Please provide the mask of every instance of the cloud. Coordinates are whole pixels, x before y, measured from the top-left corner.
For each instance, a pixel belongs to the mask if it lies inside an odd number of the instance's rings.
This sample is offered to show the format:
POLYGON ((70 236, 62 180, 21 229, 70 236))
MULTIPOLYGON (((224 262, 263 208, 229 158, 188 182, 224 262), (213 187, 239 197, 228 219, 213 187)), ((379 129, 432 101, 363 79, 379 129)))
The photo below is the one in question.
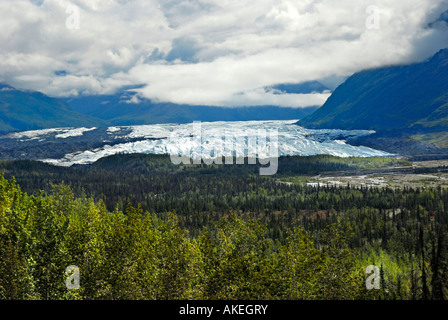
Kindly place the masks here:
POLYGON ((0 2, 0 81, 21 88, 39 90, 54 96, 64 96, 90 94, 111 94, 125 86, 144 84, 138 91, 139 98, 148 98, 155 101, 218 106, 261 105, 273 105, 299 107, 323 103, 328 96, 321 94, 311 95, 275 94, 263 88, 283 83, 298 83, 306 81, 321 80, 334 86, 341 79, 363 69, 393 64, 402 64, 420 61, 429 57, 442 48, 448 47, 447 24, 436 22, 448 8, 447 0, 411 0, 404 2, 385 0, 304 0, 300 1, 282 0, 235 1, 231 0, 174 0, 166 1, 146 0, 46 0, 42 1, 4 0, 0 2), (66 28, 67 8, 70 4, 79 7, 80 29, 71 30, 66 28), (379 29, 368 29, 365 22, 369 15, 365 9, 370 6, 378 7, 379 29))

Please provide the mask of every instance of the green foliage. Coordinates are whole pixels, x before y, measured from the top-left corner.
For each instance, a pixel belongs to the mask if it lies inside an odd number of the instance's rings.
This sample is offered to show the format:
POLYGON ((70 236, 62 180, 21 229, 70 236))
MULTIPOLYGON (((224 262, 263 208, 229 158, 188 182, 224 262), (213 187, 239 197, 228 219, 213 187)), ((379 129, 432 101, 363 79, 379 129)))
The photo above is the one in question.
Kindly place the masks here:
MULTIPOLYGON (((141 204, 142 210, 162 214, 175 211, 178 216, 181 226, 189 229, 193 235, 197 235, 197 230, 227 214, 230 208, 246 213, 253 213, 270 224, 274 212, 282 212, 274 218, 281 220, 274 223, 279 227, 275 232, 284 234, 285 228, 292 220, 300 218, 304 211, 318 211, 322 208, 342 211, 348 208, 362 206, 365 200, 362 195, 357 195, 356 201, 341 201, 341 199, 360 192, 329 187, 321 188, 319 193, 314 193, 314 188, 296 184, 291 186, 279 183, 278 178, 297 182, 296 175, 303 174, 313 175, 321 171, 352 170, 369 167, 378 167, 398 165, 407 165, 405 160, 390 158, 350 158, 346 159, 323 155, 308 157, 283 157, 279 159, 279 175, 272 177, 262 177, 258 175, 258 168, 253 165, 191 165, 177 166, 172 164, 168 156, 163 155, 136 155, 119 155, 103 158, 91 166, 84 166, 69 168, 56 167, 33 161, 0 162, 0 171, 8 178, 15 176, 25 192, 37 195, 40 190, 51 190, 51 184, 69 183, 75 195, 80 198, 85 194, 96 201, 103 200, 108 210, 113 211, 118 205, 118 209, 124 211, 128 203, 134 206, 141 204)), ((391 196, 378 193, 370 193, 368 206, 376 206, 381 203, 380 196, 391 196)), ((278 237, 273 234, 274 227, 270 225, 269 231, 271 237, 278 237)), ((362 194, 369 192, 363 189, 362 194)))
POLYGON ((267 237, 267 226, 254 219, 240 217, 235 211, 206 229, 196 238, 191 238, 187 230, 180 228, 176 216, 171 213, 164 220, 129 205, 125 212, 107 210, 102 202, 95 203, 91 198, 75 198, 67 185, 55 186, 51 196, 29 196, 21 192, 15 181, 7 181, 0 175, 0 250, 2 257, 0 268, 0 298, 5 299, 250 299, 351 299, 356 297, 363 281, 357 281, 354 255, 348 247, 349 239, 340 230, 341 226, 333 225, 324 232, 324 248, 319 248, 301 226, 288 231, 289 235, 284 245, 267 237), (65 268, 70 265, 79 266, 81 278, 79 290, 65 288, 65 268))
POLYGON ((204 268, 206 281, 204 284, 204 296, 210 299, 255 299, 266 298, 264 288, 267 274, 264 269, 268 266, 263 263, 267 259, 270 252, 272 244, 266 238, 266 227, 251 219, 245 220, 239 218, 235 212, 231 212, 227 219, 222 219, 209 230, 205 230, 203 234, 198 239, 198 243, 204 256, 204 268))
POLYGON ((442 148, 448 148, 448 132, 439 132, 435 133, 431 133, 419 135, 415 135, 411 136, 412 139, 428 144, 436 145, 437 147, 442 148))
MULTIPOLYGON (((279 183, 277 179, 255 175, 257 167, 233 166, 174 166, 163 156, 120 155, 102 160, 91 167, 71 168, 55 168, 36 162, 0 163, 2 170, 8 174, 18 173, 18 179, 33 195, 23 193, 13 180, 0 180, 0 298, 5 299, 423 299, 446 299, 448 286, 448 243, 445 234, 448 227, 448 191, 443 189, 422 189, 359 188, 326 186, 314 187, 298 184, 279 183), (79 266, 81 273, 81 289, 68 291, 65 286, 65 268, 70 265, 79 266), (365 289, 366 269, 369 265, 381 266, 381 290, 365 289)), ((305 160, 289 158, 290 170, 296 170, 300 163, 311 168, 332 166, 321 163, 334 161, 337 168, 339 159, 317 157, 305 160)))

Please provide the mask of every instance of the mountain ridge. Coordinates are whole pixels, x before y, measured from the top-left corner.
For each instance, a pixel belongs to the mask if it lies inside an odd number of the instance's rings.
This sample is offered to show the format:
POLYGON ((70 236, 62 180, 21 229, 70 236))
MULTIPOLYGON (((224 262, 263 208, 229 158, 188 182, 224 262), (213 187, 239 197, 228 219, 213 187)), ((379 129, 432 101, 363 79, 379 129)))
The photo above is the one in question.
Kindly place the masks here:
MULTIPOLYGON (((199 106, 183 105, 171 103, 155 103, 148 99, 136 99, 137 103, 132 103, 136 97, 131 88, 124 88, 111 95, 96 95, 67 98, 57 98, 48 96, 41 92, 17 89, 7 84, 0 83, 0 132, 34 130, 61 127, 102 127, 114 125, 138 125, 162 123, 187 123, 195 121, 238 121, 261 120, 280 120, 299 119, 314 112, 318 107, 292 108, 273 106, 233 107, 199 106)), ((306 83, 296 84, 287 84, 266 88, 277 94, 289 93, 291 90, 295 93, 303 93, 327 90, 327 88, 316 81, 311 81, 306 83)))
MULTIPOLYGON (((62 99, 75 111, 99 118, 112 123, 114 125, 130 125, 164 123, 187 123, 195 121, 239 121, 262 120, 281 120, 300 119, 317 110, 318 106, 299 108, 278 107, 273 105, 255 106, 227 107, 165 103, 159 103, 146 99, 137 98, 138 103, 132 103, 133 98, 137 97, 130 87, 111 95, 84 96, 62 99)), ((268 91, 272 90, 274 94, 295 93, 302 93, 325 92, 330 90, 315 80, 296 84, 282 84, 264 88, 268 91)))
POLYGON ((50 97, 40 92, 32 91, 20 90, 6 84, 0 84, 0 131, 16 131, 33 130, 60 127, 71 127, 96 126, 107 125, 107 122, 90 116, 79 113, 73 110, 62 101, 58 99, 50 97))
POLYGON ((442 49, 431 58, 423 62, 409 65, 393 66, 367 70, 356 73, 350 77, 336 89, 324 105, 312 114, 300 120, 297 124, 309 128, 320 129, 324 128, 333 129, 362 129, 383 130, 420 131, 448 130, 448 49, 442 49))

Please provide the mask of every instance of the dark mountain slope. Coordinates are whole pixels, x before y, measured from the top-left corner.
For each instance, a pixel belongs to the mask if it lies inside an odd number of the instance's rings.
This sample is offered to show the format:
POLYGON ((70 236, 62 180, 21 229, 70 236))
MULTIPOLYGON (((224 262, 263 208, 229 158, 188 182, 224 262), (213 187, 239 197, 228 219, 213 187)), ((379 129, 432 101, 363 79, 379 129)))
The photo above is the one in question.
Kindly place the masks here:
POLYGON ((396 66, 364 71, 354 74, 338 87, 324 105, 311 115, 298 122, 300 125, 310 128, 361 129, 412 131, 426 132, 448 130, 448 49, 440 51, 431 59, 422 63, 402 66, 396 66))
MULTIPOLYGON (((89 96, 70 98, 64 100, 70 107, 79 112, 106 120, 116 125, 146 124, 161 123, 186 123, 194 121, 236 121, 259 120, 277 120, 300 119, 314 112, 319 107, 295 108, 289 108, 274 106, 244 107, 238 107, 228 108, 224 107, 202 106, 182 105, 170 103, 156 103, 146 99, 139 99, 139 103, 129 103, 136 93, 125 89, 120 91, 113 95, 89 96)), ((292 93, 302 93, 323 92, 329 89, 316 81, 299 84, 288 84, 278 85, 267 89, 273 89, 277 94, 292 93)))
POLYGON ((78 113, 68 107, 63 101, 49 97, 42 93, 38 92, 18 90, 8 85, 0 84, 0 131, 18 131, 60 127, 69 127, 98 126, 107 125, 106 121, 78 113))

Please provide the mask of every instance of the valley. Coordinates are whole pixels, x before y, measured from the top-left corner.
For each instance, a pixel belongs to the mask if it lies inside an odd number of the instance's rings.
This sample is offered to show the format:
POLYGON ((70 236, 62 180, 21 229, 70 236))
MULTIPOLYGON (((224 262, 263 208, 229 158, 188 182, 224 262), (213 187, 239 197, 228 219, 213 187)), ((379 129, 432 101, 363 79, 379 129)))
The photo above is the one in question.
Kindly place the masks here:
MULTIPOLYGON (((107 300, 124 310, 121 300, 142 300, 143 314, 162 314, 168 319, 183 319, 186 315, 214 317, 224 314, 256 315, 258 306, 266 306, 258 316, 275 320, 305 314, 304 300, 360 300, 371 314, 388 315, 370 300, 448 300, 448 0, 382 1, 223 1, 207 0, 133 1, 107 0, 83 1, 1 0, 0 9, 2 24, 0 58, 0 301, 13 300, 12 315, 21 310, 15 301, 44 300, 107 300)), ((351 313, 351 305, 332 303, 326 307, 311 303, 310 315, 323 311, 351 313)), ((413 303, 395 308, 401 314, 411 306, 434 313, 434 307, 413 303)))
MULTIPOLYGON (((0 204, 8 218, 0 221, 7 231, 24 240, 14 244, 20 253, 18 262, 7 260, 8 265, 32 259, 39 268, 45 267, 48 261, 64 261, 49 265, 50 280, 40 276, 38 268, 28 269, 16 276, 23 280, 14 287, 23 288, 32 285, 34 279, 40 279, 36 287, 22 291, 7 290, 3 297, 24 298, 31 294, 39 300, 48 292, 58 298, 65 295, 64 284, 53 279, 74 259, 86 274, 82 294, 84 299, 138 298, 161 299, 230 299, 410 299, 415 295, 425 298, 421 287, 413 287, 413 273, 426 271, 410 269, 410 261, 417 265, 421 260, 413 252, 430 252, 441 246, 444 240, 434 241, 445 232, 434 230, 434 225, 446 228, 448 189, 431 185, 415 188, 381 186, 385 173, 406 175, 407 171, 424 170, 413 174, 430 179, 439 173, 426 173, 440 169, 447 163, 437 161, 414 163, 395 157, 353 157, 343 158, 327 155, 279 157, 279 174, 268 178, 258 175, 258 165, 173 165, 168 155, 146 154, 117 154, 101 158, 92 164, 67 167, 29 160, 0 161, 0 190, 4 200, 0 204), (373 263, 380 263, 384 271, 382 290, 365 291, 364 268, 373 263), (296 284, 296 280, 287 280, 298 275, 306 280, 306 284, 317 292, 312 296, 287 289, 296 284), (318 189, 306 182, 320 174, 325 179, 335 181, 348 178, 351 186, 322 183, 318 189), (137 294, 122 283, 121 274, 126 274, 125 280, 138 282, 137 287, 146 289, 137 294), (370 188, 351 185, 354 179, 371 183, 370 188), (132 265, 138 270, 128 274, 128 257, 135 257, 132 265), (176 282, 178 273, 189 273, 185 280, 176 282), (327 278, 334 268, 328 266, 337 266, 337 277, 327 278), (151 279, 149 270, 157 270, 159 276, 151 279), (299 268, 303 260, 311 261, 306 268, 299 268), (194 288, 179 290, 186 283, 194 288), (155 258, 146 259, 151 252, 156 254, 155 258), (37 246, 32 250, 25 250, 30 245, 37 246), (94 281, 99 275, 104 282, 94 281), (63 236, 53 236, 57 232, 63 232, 63 236), (209 272, 218 265, 218 271, 209 272), (95 275, 99 267, 102 274, 95 275), (227 286, 234 288, 229 294, 227 286), (23 238, 27 233, 34 236, 23 238), (177 263, 181 259, 187 264, 177 263), (204 292, 203 287, 211 288, 204 292), (48 289, 50 283, 56 284, 48 289)), ((429 254, 427 260, 433 269, 438 260, 429 254)))
POLYGON ((343 171, 327 173, 323 172, 317 176, 307 178, 306 183, 311 186, 324 185, 331 185, 343 187, 348 185, 358 188, 365 187, 412 188, 448 188, 448 160, 434 160, 432 161, 420 161, 412 162, 411 166, 399 167, 395 167, 376 169, 364 169, 353 171, 343 171))

